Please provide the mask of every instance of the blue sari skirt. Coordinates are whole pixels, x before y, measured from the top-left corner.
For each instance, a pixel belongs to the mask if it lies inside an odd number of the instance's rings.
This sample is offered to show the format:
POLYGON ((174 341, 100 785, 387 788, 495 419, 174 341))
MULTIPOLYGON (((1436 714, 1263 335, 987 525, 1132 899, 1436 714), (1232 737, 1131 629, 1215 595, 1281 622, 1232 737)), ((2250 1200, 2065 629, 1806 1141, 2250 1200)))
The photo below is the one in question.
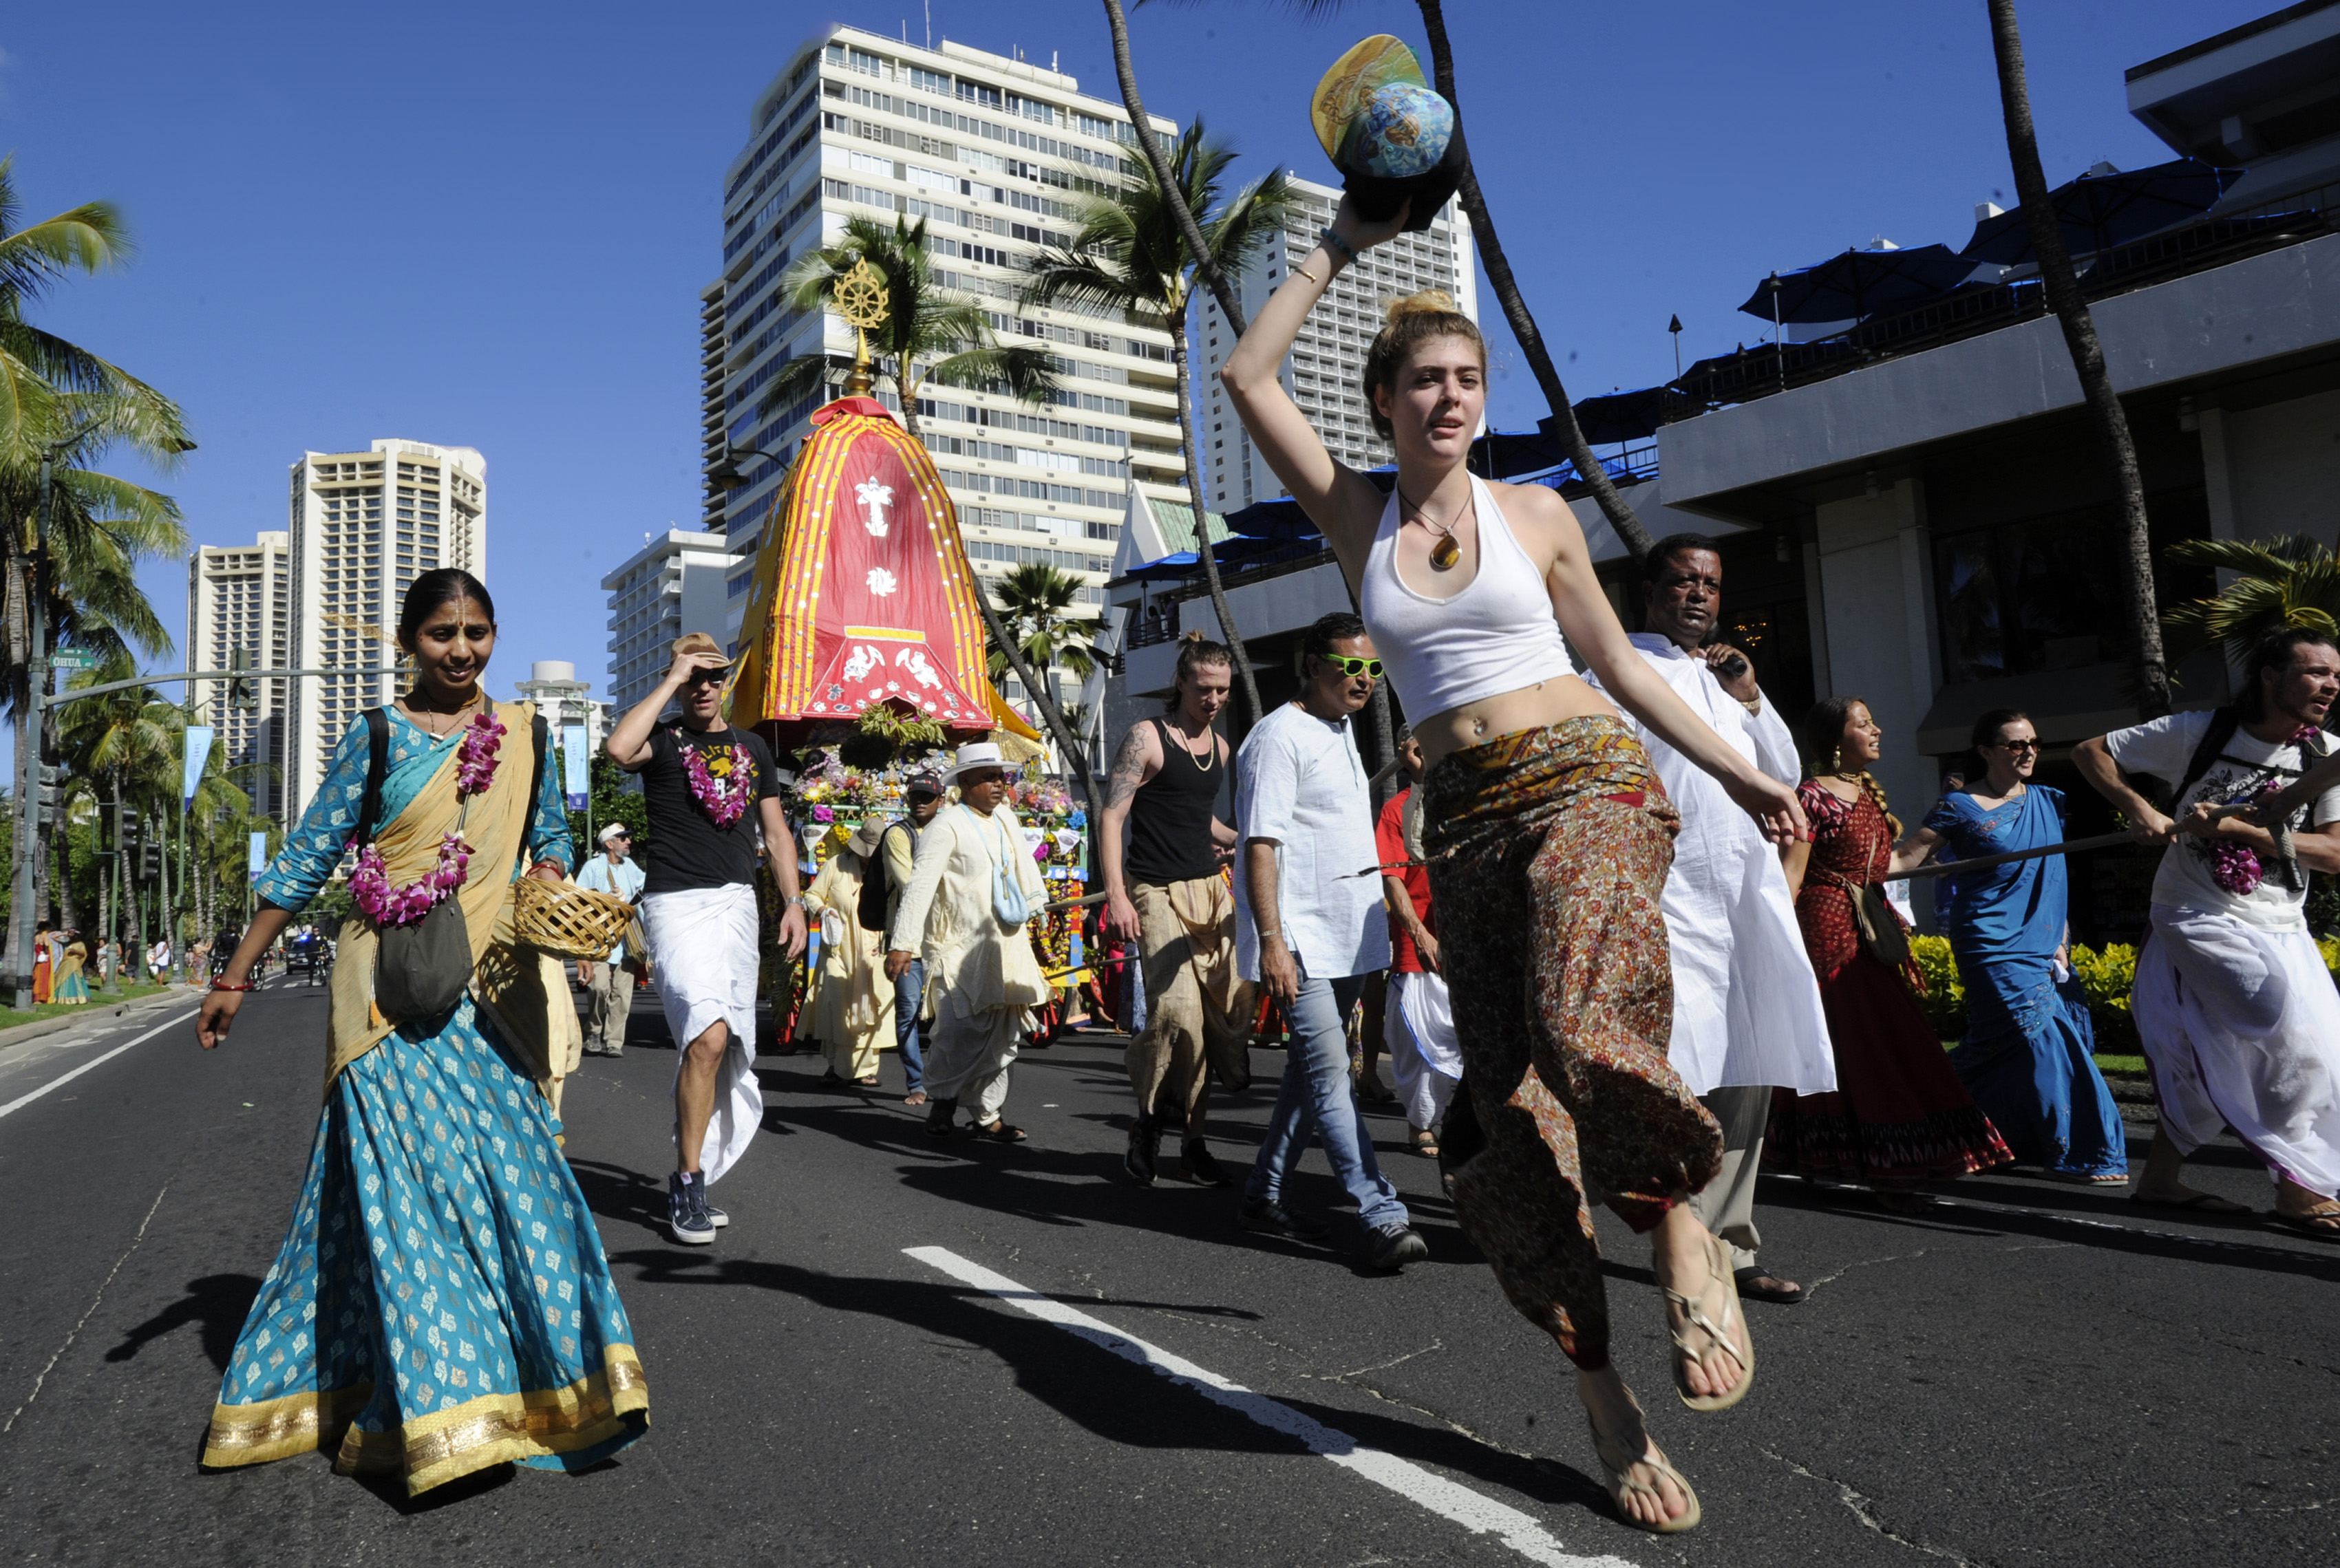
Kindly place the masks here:
POLYGON ((402 1030, 345 1069, 331 1088, 289 1231, 241 1332, 227 1369, 202 1458, 208 1466, 244 1465, 315 1450, 333 1452, 341 1473, 400 1476, 409 1496, 499 1463, 575 1469, 600 1461, 640 1436, 647 1425, 648 1390, 590 1209, 558 1146, 548 1106, 467 996, 438 1032, 417 1038, 402 1030))
POLYGON ((1968 1090, 1999 1130, 2018 1161, 2039 1165, 2051 1175, 2088 1178, 2127 1176, 2127 1129, 2094 1058, 2094 1037, 2087 1002, 2077 980, 2057 984, 2042 970, 2038 986, 2028 995, 2004 1000, 1988 985, 1988 972, 1978 965, 1970 973, 1968 1031, 1948 1058, 1968 1090))

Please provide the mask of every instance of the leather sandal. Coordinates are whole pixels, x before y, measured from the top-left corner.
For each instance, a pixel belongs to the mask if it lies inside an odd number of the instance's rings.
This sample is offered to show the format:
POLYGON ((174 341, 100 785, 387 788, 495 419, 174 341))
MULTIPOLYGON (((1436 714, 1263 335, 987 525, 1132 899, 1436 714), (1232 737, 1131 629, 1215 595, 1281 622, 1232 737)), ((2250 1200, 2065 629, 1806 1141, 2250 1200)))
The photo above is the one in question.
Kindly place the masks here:
POLYGON ((1677 1355, 1672 1370, 1679 1397, 1688 1408, 1700 1413, 1716 1413, 1731 1408, 1745 1397, 1756 1372, 1755 1353, 1740 1306, 1731 1268, 1720 1239, 1710 1236, 1707 1257, 1708 1278, 1694 1298, 1667 1287, 1663 1292, 1669 1301, 1683 1310, 1689 1326, 1706 1336, 1707 1344, 1700 1349, 1680 1330, 1671 1331, 1677 1355), (1742 1374, 1728 1394, 1701 1395, 1693 1392, 1685 1376, 1684 1358, 1713 1372, 1713 1356, 1725 1355, 1742 1367, 1742 1374), (1706 1307, 1720 1294, 1719 1317, 1706 1307))
POLYGON ((1434 1159, 1439 1157, 1440 1149, 1435 1133, 1428 1129, 1415 1129, 1410 1132, 1410 1141, 1412 1151, 1415 1155, 1434 1159))
POLYGON ((1655 1533, 1679 1533, 1698 1526, 1702 1515, 1699 1498, 1688 1481, 1650 1445, 1645 1429, 1641 1431, 1641 1452, 1637 1454, 1623 1442, 1603 1435, 1587 1410, 1587 1417, 1598 1458, 1606 1474, 1606 1485, 1621 1523, 1655 1533), (1662 1494, 1656 1486, 1631 1479, 1629 1471, 1637 1464, 1655 1470, 1679 1488, 1687 1502, 1686 1511, 1679 1517, 1666 1518, 1663 1513, 1662 1494), (1642 1521, 1626 1510, 1627 1498, 1636 1494, 1648 1495, 1656 1504, 1661 1517, 1655 1522, 1642 1521))

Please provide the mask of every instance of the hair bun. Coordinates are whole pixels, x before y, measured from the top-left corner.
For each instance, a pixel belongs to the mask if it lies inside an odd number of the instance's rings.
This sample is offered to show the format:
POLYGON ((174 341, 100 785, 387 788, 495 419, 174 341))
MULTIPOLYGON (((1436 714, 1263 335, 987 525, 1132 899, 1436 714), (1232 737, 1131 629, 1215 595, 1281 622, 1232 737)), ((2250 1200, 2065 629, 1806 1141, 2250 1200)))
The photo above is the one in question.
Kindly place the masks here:
POLYGON ((1443 290, 1433 289, 1422 291, 1393 301, 1385 308, 1385 321, 1393 326, 1409 315, 1451 315, 1459 313, 1457 303, 1451 294, 1443 290))
POLYGON ((1184 643, 1198 644, 1205 640, 1204 632, 1199 628, 1192 628, 1184 633, 1179 640, 1184 643))

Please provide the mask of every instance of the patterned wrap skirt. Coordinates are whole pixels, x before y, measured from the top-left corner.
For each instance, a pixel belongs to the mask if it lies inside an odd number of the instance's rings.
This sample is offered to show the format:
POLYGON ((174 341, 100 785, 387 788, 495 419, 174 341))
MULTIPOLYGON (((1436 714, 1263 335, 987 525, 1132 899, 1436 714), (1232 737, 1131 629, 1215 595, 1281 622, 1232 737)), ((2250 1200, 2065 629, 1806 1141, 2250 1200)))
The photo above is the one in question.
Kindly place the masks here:
POLYGON ((648 1390, 591 1214, 559 1147, 548 1105, 467 996, 435 1034, 397 1032, 345 1069, 331 1086, 289 1231, 235 1343, 202 1455, 206 1466, 251 1464, 318 1449, 333 1452, 340 1472, 400 1476, 410 1496, 499 1463, 575 1470, 598 1462, 640 1436, 647 1425, 648 1390))
POLYGON ((1676 1200, 1710 1180, 1722 1155, 1721 1129, 1667 1062, 1673 995, 1661 899, 1679 820, 1638 738, 1615 718, 1586 717, 1501 737, 1442 759, 1426 774, 1424 845, 1476 1139, 1449 1139, 1458 1218, 1490 1261, 1510 1301, 1584 1368, 1608 1364, 1608 1315, 1591 1204, 1604 1201, 1638 1231, 1655 1227, 1676 1200))

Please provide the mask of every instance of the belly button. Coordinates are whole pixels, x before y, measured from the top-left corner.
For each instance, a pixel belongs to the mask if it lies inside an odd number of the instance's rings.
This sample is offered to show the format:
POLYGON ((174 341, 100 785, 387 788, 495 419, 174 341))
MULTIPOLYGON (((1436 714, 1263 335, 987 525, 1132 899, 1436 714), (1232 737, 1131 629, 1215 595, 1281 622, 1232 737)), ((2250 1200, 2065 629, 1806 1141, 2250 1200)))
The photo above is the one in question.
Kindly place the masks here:
POLYGON ((1486 722, 1482 719, 1477 719, 1472 722, 1472 733, 1476 735, 1484 735, 1486 728, 1486 722))

